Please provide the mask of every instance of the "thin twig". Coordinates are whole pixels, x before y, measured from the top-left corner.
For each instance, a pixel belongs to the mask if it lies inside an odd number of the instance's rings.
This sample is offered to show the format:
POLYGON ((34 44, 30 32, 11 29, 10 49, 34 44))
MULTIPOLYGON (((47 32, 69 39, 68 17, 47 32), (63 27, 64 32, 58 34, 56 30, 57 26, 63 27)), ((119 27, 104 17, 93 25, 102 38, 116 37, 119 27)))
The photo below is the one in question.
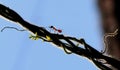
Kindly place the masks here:
POLYGON ((1 31, 2 33, 5 29, 9 28, 7 29, 14 29, 18 31, 27 31, 25 30, 21 30, 15 27, 11 27, 7 26, 3 28, 2 29, 1 31))

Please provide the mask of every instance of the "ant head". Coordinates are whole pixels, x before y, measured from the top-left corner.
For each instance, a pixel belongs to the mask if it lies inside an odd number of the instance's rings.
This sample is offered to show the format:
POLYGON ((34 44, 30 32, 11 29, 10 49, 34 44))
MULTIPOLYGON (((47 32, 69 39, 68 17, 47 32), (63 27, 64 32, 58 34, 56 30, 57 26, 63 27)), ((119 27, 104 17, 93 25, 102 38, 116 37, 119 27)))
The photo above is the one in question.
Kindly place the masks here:
POLYGON ((53 26, 50 26, 50 28, 53 28, 53 26))

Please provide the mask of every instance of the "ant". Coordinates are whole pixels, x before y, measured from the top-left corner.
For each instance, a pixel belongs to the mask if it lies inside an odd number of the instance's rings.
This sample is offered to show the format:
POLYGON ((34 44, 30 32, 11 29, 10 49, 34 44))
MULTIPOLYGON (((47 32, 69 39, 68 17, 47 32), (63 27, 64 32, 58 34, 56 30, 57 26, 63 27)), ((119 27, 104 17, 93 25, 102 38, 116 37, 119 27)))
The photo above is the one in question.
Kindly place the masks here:
POLYGON ((56 27, 52 26, 50 26, 50 28, 59 33, 63 32, 62 31, 61 29, 57 29, 56 27))

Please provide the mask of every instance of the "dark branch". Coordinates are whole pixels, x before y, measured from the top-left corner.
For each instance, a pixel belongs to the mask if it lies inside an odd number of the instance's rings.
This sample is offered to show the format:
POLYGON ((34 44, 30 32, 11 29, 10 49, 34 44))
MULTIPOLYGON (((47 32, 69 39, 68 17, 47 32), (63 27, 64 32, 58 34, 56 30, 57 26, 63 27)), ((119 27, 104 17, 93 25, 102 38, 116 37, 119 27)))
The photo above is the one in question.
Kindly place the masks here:
POLYGON ((51 33, 44 28, 45 27, 40 27, 32 24, 22 19, 22 17, 14 11, 7 7, 1 4, 0 5, 0 15, 5 18, 9 20, 19 24, 23 26, 23 28, 24 28, 29 31, 36 35, 37 32, 37 37, 47 42, 51 42, 57 46, 58 47, 63 48, 66 53, 71 54, 67 51, 71 51, 69 52, 74 53, 76 54, 87 58, 92 61, 93 61, 94 64, 98 67, 103 70, 112 70, 109 66, 105 65, 107 64, 119 70, 120 70, 120 61, 119 61, 115 59, 104 55, 95 49, 93 48, 84 41, 84 39, 78 39, 74 37, 65 36, 61 34, 57 34, 51 33), (84 46, 84 48, 82 48, 78 45, 75 43, 78 43, 84 46), (48 36, 50 39, 49 41, 47 38, 48 36), (107 63, 104 63, 105 62, 107 63))

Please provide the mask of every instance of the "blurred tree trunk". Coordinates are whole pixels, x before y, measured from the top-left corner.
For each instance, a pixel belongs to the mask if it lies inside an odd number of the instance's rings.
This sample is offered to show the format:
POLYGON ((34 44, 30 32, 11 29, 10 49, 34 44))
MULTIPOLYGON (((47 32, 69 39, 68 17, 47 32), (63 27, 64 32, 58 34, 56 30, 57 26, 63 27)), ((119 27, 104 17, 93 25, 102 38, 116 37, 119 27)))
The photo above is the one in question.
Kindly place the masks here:
POLYGON ((101 13, 102 20, 103 34, 105 38, 104 39, 105 43, 105 47, 106 51, 105 49, 105 54, 109 55, 114 58, 120 60, 120 0, 99 0, 98 2, 101 13))

